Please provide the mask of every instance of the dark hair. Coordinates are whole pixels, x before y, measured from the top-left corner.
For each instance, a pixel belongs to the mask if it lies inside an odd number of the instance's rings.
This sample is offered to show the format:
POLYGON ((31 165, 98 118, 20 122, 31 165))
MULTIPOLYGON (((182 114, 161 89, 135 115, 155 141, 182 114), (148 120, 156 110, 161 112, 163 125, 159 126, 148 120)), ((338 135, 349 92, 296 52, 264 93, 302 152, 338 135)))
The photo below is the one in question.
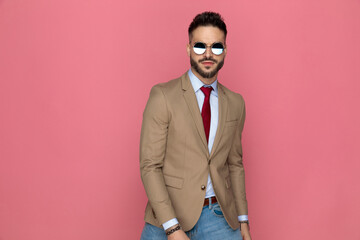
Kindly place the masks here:
POLYGON ((218 13, 207 11, 206 11, 195 16, 195 17, 189 26, 188 30, 189 40, 190 42, 191 35, 192 33, 197 27, 202 26, 212 26, 217 27, 224 32, 225 38, 226 39, 227 32, 226 25, 221 15, 218 13))

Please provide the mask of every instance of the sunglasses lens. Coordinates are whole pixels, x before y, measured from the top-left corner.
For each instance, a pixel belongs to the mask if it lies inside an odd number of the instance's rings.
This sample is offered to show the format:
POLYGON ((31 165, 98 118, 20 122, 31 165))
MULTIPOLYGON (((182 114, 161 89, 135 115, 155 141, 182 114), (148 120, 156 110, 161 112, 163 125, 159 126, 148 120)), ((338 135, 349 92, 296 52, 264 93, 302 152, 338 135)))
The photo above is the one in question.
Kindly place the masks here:
POLYGON ((214 43, 212 47, 212 53, 216 55, 220 55, 222 54, 224 50, 224 46, 220 43, 214 43))
POLYGON ((205 53, 206 49, 206 47, 204 43, 199 42, 195 44, 193 48, 194 52, 197 54, 201 54, 205 53))

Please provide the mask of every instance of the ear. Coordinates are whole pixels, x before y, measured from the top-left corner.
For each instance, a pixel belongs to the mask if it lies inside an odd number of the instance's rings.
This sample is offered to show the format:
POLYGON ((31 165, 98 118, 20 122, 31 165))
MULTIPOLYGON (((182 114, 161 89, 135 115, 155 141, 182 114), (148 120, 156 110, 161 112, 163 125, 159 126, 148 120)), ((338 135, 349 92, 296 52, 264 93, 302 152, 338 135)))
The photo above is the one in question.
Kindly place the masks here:
POLYGON ((191 47, 189 42, 186 47, 187 49, 187 53, 190 58, 191 47))
POLYGON ((228 46, 225 44, 224 54, 224 58, 226 56, 227 52, 227 50, 228 46))

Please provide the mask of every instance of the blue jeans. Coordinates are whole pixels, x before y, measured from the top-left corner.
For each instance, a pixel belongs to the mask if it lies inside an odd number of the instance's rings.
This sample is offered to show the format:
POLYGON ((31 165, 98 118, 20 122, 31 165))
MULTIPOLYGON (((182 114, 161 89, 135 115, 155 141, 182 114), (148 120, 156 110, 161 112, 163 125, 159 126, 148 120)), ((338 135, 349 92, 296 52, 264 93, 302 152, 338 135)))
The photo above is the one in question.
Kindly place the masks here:
MULTIPOLYGON (((200 217, 198 221, 195 225, 190 231, 186 232, 187 236, 192 240, 242 240, 240 229, 233 230, 228 224, 225 219, 218 203, 212 204, 210 203, 208 206, 204 206, 200 217)), ((159 228, 150 224, 145 223, 141 236, 141 240, 167 240, 167 237, 163 228, 159 228)))

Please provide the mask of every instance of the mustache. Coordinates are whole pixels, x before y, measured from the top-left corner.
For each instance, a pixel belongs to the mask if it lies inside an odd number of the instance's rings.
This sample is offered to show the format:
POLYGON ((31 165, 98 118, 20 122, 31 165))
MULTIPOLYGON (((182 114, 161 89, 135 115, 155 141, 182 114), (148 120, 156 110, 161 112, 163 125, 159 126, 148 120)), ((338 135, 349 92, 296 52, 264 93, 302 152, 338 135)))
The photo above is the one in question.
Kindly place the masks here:
POLYGON ((199 59, 199 63, 206 61, 211 61, 215 63, 217 63, 219 62, 211 57, 209 58, 204 58, 200 60, 199 59))

